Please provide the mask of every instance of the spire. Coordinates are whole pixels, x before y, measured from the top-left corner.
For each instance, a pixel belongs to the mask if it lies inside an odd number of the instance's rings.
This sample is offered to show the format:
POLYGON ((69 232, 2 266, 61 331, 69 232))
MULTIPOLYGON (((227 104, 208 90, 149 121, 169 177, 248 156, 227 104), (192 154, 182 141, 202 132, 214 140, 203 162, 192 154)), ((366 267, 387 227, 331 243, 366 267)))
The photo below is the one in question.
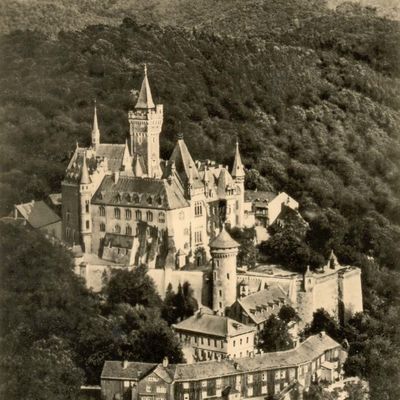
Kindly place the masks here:
POLYGON ((100 132, 98 126, 97 113, 96 100, 94 100, 94 115, 92 131, 92 147, 96 148, 96 146, 100 144, 100 132))
POLYGON ((148 81, 147 72, 147 66, 145 63, 144 68, 144 78, 142 82, 141 88, 137 102, 135 108, 138 109, 146 109, 155 108, 155 105, 153 101, 149 83, 148 81))
POLYGON ((81 175, 80 184, 87 184, 91 183, 90 179, 86 161, 86 150, 83 154, 83 161, 81 175))
POLYGON ((237 140, 236 143, 235 157, 232 169, 232 176, 235 178, 244 178, 245 174, 243 165, 242 163, 240 154, 239 149, 239 144, 237 140))

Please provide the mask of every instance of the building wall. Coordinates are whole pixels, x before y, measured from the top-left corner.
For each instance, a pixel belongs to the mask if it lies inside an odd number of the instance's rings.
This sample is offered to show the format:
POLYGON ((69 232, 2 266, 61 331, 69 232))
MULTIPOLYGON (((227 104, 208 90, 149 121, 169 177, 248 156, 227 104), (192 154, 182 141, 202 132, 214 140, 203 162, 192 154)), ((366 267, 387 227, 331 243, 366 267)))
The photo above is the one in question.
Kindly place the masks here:
POLYGON ((283 204, 293 209, 298 209, 299 205, 297 201, 296 201, 287 194, 285 192, 281 192, 272 200, 268 203, 268 216, 269 224, 272 224, 276 219, 281 211, 282 207, 283 204))
POLYGON ((170 396, 170 387, 171 385, 167 383, 154 373, 153 372, 138 382, 138 400, 169 400, 170 396))
POLYGON ((338 303, 339 299, 338 282, 338 274, 337 273, 324 277, 315 279, 315 282, 313 298, 313 312, 320 308, 323 308, 332 315, 338 317, 338 303))
POLYGON ((169 210, 167 212, 167 221, 168 235, 173 236, 176 250, 178 251, 179 249, 183 250, 188 255, 190 251, 191 231, 191 225, 192 211, 190 207, 186 207, 181 209, 169 210))
POLYGON ((342 296, 340 300, 343 304, 344 308, 344 314, 343 316, 345 321, 355 313, 363 311, 362 284, 361 286, 361 270, 357 268, 350 271, 344 273, 340 279, 339 284, 340 291, 342 296))
POLYGON ((122 400, 128 399, 131 400, 131 386, 137 384, 136 381, 132 381, 126 380, 127 381, 116 379, 101 379, 101 390, 102 398, 106 400, 114 400, 116 393, 120 395, 122 400))
POLYGON ((250 332, 245 334, 227 338, 227 352, 231 357, 236 358, 240 358, 248 356, 254 351, 255 336, 255 332, 250 332))
POLYGON ((40 231, 43 232, 43 233, 56 238, 60 240, 62 239, 62 222, 61 220, 59 221, 45 226, 40 228, 40 231))

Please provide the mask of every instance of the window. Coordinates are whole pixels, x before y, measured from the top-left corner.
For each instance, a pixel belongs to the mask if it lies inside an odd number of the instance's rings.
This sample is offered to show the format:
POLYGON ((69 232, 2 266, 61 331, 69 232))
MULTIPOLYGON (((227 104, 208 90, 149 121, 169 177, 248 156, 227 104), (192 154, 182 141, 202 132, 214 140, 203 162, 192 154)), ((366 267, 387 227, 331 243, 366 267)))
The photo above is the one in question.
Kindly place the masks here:
POLYGON ((105 216, 105 207, 101 206, 99 208, 99 215, 101 216, 105 216))
POLYGON ((136 220, 141 221, 142 217, 142 212, 140 210, 136 210, 135 212, 135 216, 136 220))
POLYGON ((89 213, 89 200, 86 200, 85 203, 85 209, 86 213, 89 213))
POLYGON ((208 341, 208 346, 210 346, 211 345, 210 340, 210 338, 209 337, 207 343, 208 341))
POLYGON ((278 383, 276 383, 274 387, 275 391, 275 394, 278 394, 280 391, 280 384, 278 383))
POLYGON ((183 388, 185 389, 189 389, 189 383, 188 382, 184 382, 183 384, 183 388))
POLYGON ((70 237, 70 228, 67 227, 66 230, 65 234, 66 232, 66 238, 69 239, 70 237))
POLYGON ((124 388, 128 388, 130 386, 130 382, 128 381, 124 381, 123 384, 124 388))
POLYGON ((207 391, 202 391, 201 394, 202 399, 208 398, 207 397, 207 391))
POLYGON ((264 384, 261 388, 261 392, 262 394, 266 394, 267 392, 267 386, 265 385, 264 384))
POLYGON ((224 342, 225 341, 221 340, 221 350, 224 346, 224 342))
POLYGON ((66 215, 66 219, 68 223, 70 220, 70 216, 71 214, 69 210, 67 210, 66 215))
POLYGON ((126 209, 125 212, 125 218, 128 220, 130 220, 132 216, 131 211, 130 209, 126 209))
POLYGON ((90 225, 89 220, 86 220, 86 229, 89 229, 90 225))
POLYGON ((216 378, 216 386, 219 387, 220 387, 222 383, 222 379, 218 378, 217 380, 216 378))
POLYGON ((156 392, 159 393, 166 393, 166 387, 162 386, 157 386, 156 388, 156 392))
POLYGON ((218 340, 214 339, 214 347, 217 347, 217 341, 218 340))
POLYGON ((242 345, 242 339, 240 339, 240 345, 242 345))
POLYGON ((267 381, 267 373, 265 372, 263 373, 262 374, 262 381, 267 381))
POLYGON ((229 281, 230 276, 228 272, 227 274, 227 278, 229 281))
POLYGON ((152 376, 151 376, 147 379, 152 382, 157 382, 158 380, 156 377, 152 376))
POLYGON ((236 341, 234 339, 233 343, 233 347, 237 346, 236 345, 236 341))
POLYGON ((219 308, 222 308, 222 304, 223 303, 219 302, 219 308))
POLYGON ((116 232, 114 233, 119 233, 117 234, 121 233, 121 227, 119 225, 115 225, 114 231, 116 232))
POLYGON ((202 243, 202 233, 201 231, 197 231, 196 233, 195 231, 195 243, 202 243))
POLYGON ((253 388, 251 387, 250 386, 247 390, 247 394, 248 396, 252 396, 253 394, 253 388))
POLYGON ((207 380, 206 382, 205 380, 201 382, 201 386, 204 388, 207 387, 207 380))
POLYGON ((236 200, 236 210, 240 209, 239 208, 239 202, 240 201, 236 200))
POLYGON ((217 397, 221 397, 222 391, 221 389, 216 389, 216 395, 217 397))
POLYGON ((181 211, 178 216, 180 220, 184 220, 185 219, 185 215, 183 211, 181 211))
POLYGON ((165 214, 164 212, 160 212, 158 218, 159 223, 165 223, 165 214))
POLYGON ((118 208, 114 208, 114 216, 116 219, 120 219, 121 217, 120 209, 118 208))
POLYGON ((201 339, 201 344, 204 344, 204 341, 202 336, 201 339))
POLYGON ((276 380, 280 378, 280 373, 281 372, 277 371, 275 373, 275 378, 276 380))
POLYGON ((219 290, 219 296, 222 297, 222 290, 219 290))
POLYGON ((281 379, 287 378, 286 377, 286 371, 284 370, 282 370, 280 374, 281 379))
POLYGON ((150 205, 152 205, 153 201, 152 197, 150 195, 147 199, 147 203, 150 205))
POLYGON ((146 216, 146 218, 148 222, 152 222, 153 220, 153 213, 151 211, 147 211, 146 216))
POLYGON ((131 236, 132 234, 132 230, 131 226, 127 225, 126 228, 126 235, 127 235, 131 236))
POLYGON ((249 343, 249 337, 246 338, 246 343, 249 343))
POLYGON ((196 218, 198 216, 202 216, 202 203, 200 202, 196 202, 195 205, 195 214, 196 218))
POLYGON ((253 383, 253 375, 249 374, 247 377, 247 383, 253 383))
POLYGON ((147 385, 146 387, 146 391, 147 393, 151 393, 152 389, 151 391, 151 386, 147 385))

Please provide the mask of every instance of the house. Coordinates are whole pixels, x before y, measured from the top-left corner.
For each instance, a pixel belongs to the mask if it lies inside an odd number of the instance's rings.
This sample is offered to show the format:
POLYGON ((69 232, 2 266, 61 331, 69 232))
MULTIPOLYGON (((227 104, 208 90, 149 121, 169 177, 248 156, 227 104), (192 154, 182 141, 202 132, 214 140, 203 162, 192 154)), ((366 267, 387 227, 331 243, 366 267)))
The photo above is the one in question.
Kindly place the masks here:
POLYGON ((220 315, 205 313, 200 310, 192 316, 174 325, 173 328, 183 345, 189 345, 194 349, 194 361, 205 360, 210 360, 224 358, 229 358, 244 357, 254 352, 254 338, 255 330, 252 326, 247 326, 228 317, 220 315))

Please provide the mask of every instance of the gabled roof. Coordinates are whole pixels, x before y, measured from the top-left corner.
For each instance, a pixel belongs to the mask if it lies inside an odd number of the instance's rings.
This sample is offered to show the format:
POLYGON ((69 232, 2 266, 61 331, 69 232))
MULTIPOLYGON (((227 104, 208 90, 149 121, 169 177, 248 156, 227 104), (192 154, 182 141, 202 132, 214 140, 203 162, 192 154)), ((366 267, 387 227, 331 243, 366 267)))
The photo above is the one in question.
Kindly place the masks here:
POLYGON ((23 204, 15 205, 15 207, 25 220, 35 229, 43 227, 60 221, 60 217, 43 201, 33 201, 23 204))
POLYGON ((285 304, 291 304, 285 292, 279 284, 271 283, 268 288, 247 296, 238 300, 237 301, 243 309, 253 321, 254 323, 259 324, 267 320, 271 314, 277 315, 281 306, 285 304))
POLYGON ((150 87, 147 76, 147 68, 145 65, 144 70, 144 79, 143 79, 139 95, 137 102, 135 106, 136 109, 146 109, 155 108, 155 105, 153 101, 151 92, 150 87))
POLYGON ((232 176, 231 176, 226 168, 222 168, 218 177, 217 189, 217 193, 220 198, 226 197, 225 196, 227 187, 228 187, 232 186, 233 182, 232 176))
POLYGON ((189 206, 180 188, 173 178, 169 183, 166 179, 144 178, 128 176, 120 176, 116 184, 112 176, 106 175, 92 199, 92 203, 99 204, 121 206, 128 206, 140 208, 171 209, 177 209, 189 206))
POLYGON ((100 143, 96 148, 96 157, 102 157, 107 158, 108 162, 108 168, 113 172, 120 171, 123 164, 124 155, 125 149, 125 144, 106 144, 100 143))
POLYGON ((218 249, 222 249, 237 248, 241 245, 233 239, 227 231, 226 230, 224 225, 221 231, 216 238, 211 241, 209 245, 210 248, 218 249))
POLYGON ((199 179, 199 174, 195 164, 183 139, 178 139, 171 155, 169 159, 168 165, 171 166, 173 161, 175 164, 175 168, 181 179, 185 183, 189 180, 191 172, 193 179, 199 179), (192 166, 192 168, 189 167, 192 166))
POLYGON ((183 321, 173 326, 176 331, 189 331, 195 333, 227 338, 225 337, 231 337, 247 333, 254 331, 254 327, 251 327, 238 322, 228 317, 217 315, 206 314, 199 312, 183 321))

